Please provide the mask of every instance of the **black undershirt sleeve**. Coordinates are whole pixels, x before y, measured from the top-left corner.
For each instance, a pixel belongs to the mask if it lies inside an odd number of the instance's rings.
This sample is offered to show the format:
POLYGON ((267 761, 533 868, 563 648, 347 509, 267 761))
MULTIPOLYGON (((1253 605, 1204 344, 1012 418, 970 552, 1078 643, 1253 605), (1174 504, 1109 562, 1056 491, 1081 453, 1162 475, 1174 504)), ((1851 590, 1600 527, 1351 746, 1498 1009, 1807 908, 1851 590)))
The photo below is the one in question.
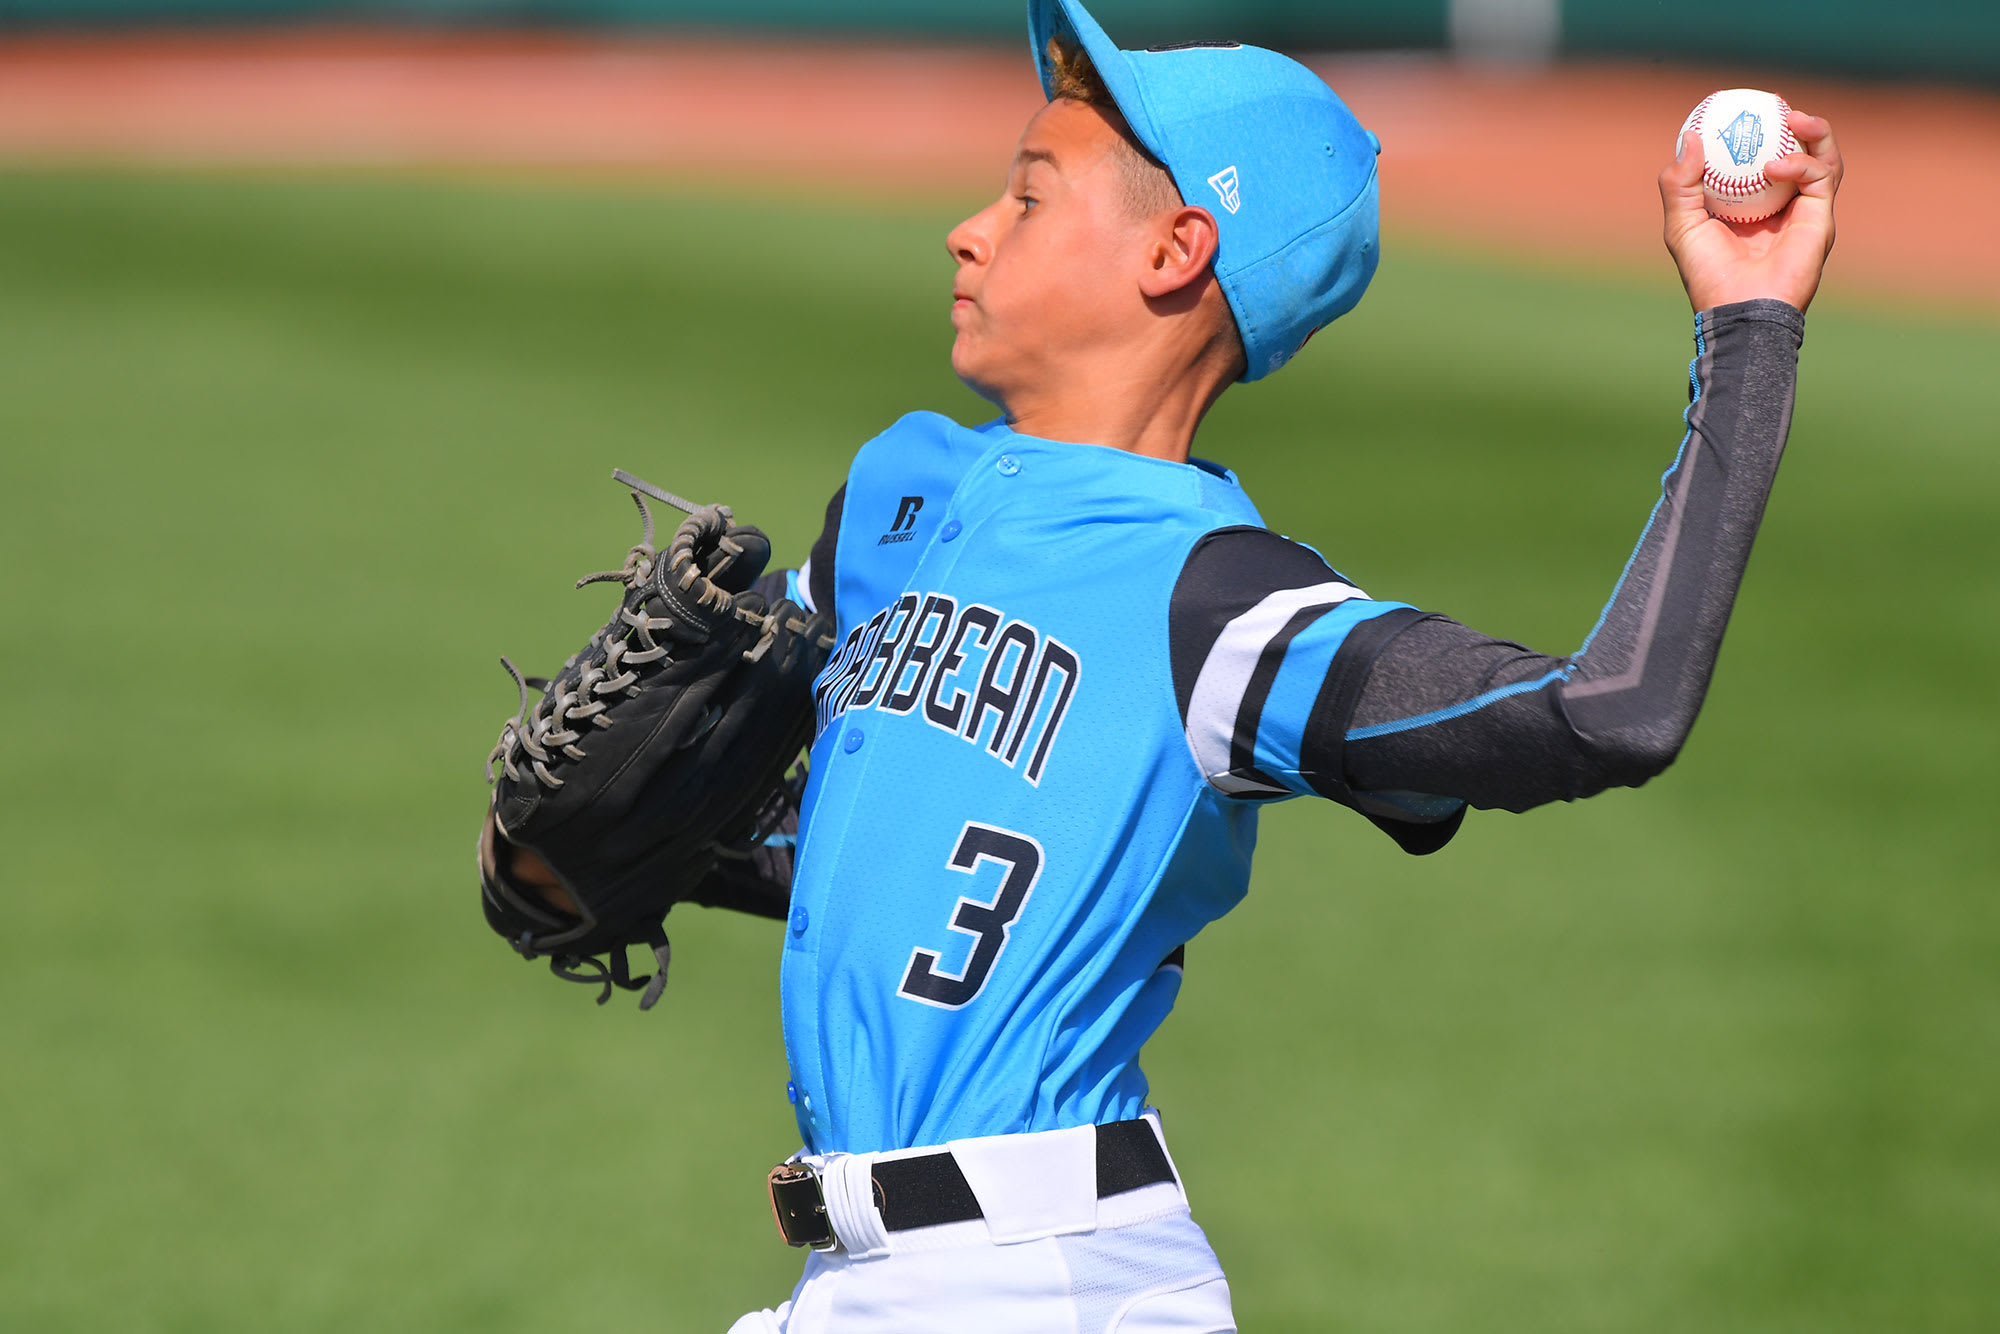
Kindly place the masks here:
POLYGON ((1668 767, 1685 742, 1704 697, 1789 431, 1804 315, 1785 303, 1762 299, 1701 312, 1683 445, 1664 479, 1662 495, 1596 627, 1578 652, 1562 658, 1487 636, 1440 615, 1412 618, 1374 652, 1343 737, 1340 771, 1354 791, 1424 793, 1512 811, 1643 783, 1668 767))

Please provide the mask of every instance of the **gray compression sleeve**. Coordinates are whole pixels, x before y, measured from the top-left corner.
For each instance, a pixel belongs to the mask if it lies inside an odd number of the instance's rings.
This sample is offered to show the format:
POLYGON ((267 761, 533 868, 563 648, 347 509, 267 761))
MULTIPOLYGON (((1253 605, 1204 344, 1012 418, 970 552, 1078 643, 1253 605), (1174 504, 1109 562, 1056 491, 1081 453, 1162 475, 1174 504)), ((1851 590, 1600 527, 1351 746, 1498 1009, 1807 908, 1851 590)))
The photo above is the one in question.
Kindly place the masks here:
POLYGON ((1596 626, 1574 656, 1554 657, 1483 635, 1443 616, 1414 619, 1382 648, 1365 681, 1345 736, 1343 763, 1349 784, 1358 791, 1427 793, 1513 811, 1647 781, 1675 759, 1700 707, 1788 434, 1805 317, 1785 302, 1762 300, 1715 308, 1698 315, 1686 433, 1645 530, 1596 626))

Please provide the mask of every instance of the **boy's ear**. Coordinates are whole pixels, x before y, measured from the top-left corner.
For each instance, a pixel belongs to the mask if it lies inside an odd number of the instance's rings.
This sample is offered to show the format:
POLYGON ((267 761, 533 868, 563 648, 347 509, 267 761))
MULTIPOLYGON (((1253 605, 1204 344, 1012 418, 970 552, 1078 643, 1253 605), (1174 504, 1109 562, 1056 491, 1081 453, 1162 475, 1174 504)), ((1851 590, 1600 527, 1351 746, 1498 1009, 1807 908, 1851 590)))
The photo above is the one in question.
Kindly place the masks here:
POLYGON ((1215 219, 1206 209, 1185 205, 1169 214, 1162 214, 1150 241, 1147 253, 1147 265, 1141 275, 1141 290, 1146 297, 1154 299, 1168 297, 1193 285, 1208 271, 1216 252, 1218 236, 1215 219))

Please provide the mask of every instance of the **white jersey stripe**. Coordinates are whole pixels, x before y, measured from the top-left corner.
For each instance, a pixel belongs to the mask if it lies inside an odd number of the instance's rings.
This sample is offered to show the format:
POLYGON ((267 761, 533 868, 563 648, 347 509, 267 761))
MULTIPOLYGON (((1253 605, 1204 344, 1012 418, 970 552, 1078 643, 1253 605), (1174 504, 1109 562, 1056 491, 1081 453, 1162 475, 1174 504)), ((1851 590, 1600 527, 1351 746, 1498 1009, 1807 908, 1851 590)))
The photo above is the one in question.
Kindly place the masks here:
POLYGON ((1320 603, 1334 604, 1367 595, 1347 583, 1334 581, 1303 587, 1277 590, 1228 623, 1204 659, 1193 690, 1185 721, 1188 744, 1201 771, 1211 784, 1230 795, 1276 795, 1284 790, 1230 777, 1232 745, 1241 704, 1251 677, 1267 645, 1299 610, 1320 603))
POLYGON ((817 614, 820 610, 814 603, 810 589, 811 570, 812 562, 809 555, 806 560, 796 569, 794 578, 798 602, 808 613, 817 614))

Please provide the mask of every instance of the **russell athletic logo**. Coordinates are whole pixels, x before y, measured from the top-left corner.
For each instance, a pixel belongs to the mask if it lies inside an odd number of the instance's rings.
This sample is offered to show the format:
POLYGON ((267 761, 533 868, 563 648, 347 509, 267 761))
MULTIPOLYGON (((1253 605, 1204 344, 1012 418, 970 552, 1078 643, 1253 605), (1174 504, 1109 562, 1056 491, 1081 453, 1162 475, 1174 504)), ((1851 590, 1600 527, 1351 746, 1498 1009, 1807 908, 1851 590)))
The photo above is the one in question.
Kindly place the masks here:
POLYGON ((878 545, 896 544, 913 540, 917 516, 923 507, 924 501, 921 496, 906 496, 901 498, 898 510, 890 530, 878 539, 878 545))
POLYGON ((1215 189, 1224 208, 1233 216, 1240 208, 1240 200, 1237 168, 1232 164, 1208 178, 1208 183, 1215 189))

